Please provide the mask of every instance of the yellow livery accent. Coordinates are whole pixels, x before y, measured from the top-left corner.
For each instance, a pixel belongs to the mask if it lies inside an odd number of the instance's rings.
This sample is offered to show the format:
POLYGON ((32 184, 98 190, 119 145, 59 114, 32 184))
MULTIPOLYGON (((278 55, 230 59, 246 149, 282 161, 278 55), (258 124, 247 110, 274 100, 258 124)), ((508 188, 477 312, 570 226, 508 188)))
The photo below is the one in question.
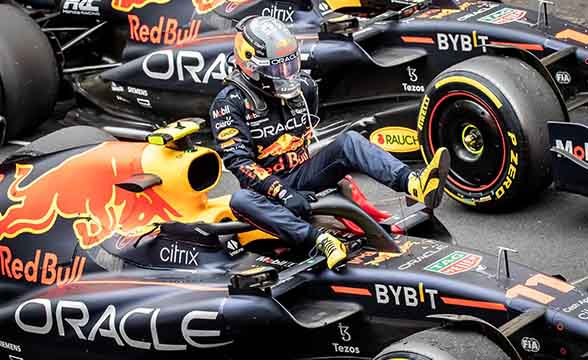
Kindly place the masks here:
POLYGON ((503 105, 496 95, 491 92, 488 88, 479 82, 473 79, 468 78, 463 76, 452 76, 441 80, 435 84, 435 88, 438 89, 448 84, 455 83, 463 83, 471 86, 479 90, 485 94, 495 105, 499 110, 503 105))
POLYGON ((184 120, 179 120, 162 128, 155 130, 154 132, 147 136, 147 140, 150 144, 155 145, 165 145, 176 141, 186 137, 200 130, 200 124, 190 119, 184 120))
POLYGON ((334 11, 337 11, 338 9, 347 8, 361 7, 362 5, 360 0, 326 0, 325 2, 330 6, 328 7, 334 11))

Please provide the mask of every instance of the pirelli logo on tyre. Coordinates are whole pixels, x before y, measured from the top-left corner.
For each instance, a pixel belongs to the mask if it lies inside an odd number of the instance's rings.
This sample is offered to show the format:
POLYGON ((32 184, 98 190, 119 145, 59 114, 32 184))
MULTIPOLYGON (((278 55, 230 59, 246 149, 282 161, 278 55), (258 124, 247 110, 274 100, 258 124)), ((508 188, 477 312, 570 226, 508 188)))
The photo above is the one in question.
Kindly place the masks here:
POLYGON ((426 119, 429 106, 430 102, 430 100, 429 96, 425 95, 423 98, 419 112, 418 121, 418 122, 417 126, 419 131, 422 131, 426 119))

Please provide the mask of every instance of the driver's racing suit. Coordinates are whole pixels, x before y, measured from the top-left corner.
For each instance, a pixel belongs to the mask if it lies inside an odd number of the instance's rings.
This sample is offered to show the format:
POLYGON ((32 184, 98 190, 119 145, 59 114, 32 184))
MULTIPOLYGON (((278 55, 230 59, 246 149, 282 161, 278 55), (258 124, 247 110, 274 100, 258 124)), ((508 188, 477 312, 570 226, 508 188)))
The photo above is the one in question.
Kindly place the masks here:
MULTIPOLYGON (((334 186, 349 172, 361 172, 397 191, 406 191, 410 170, 405 164, 371 143, 356 132, 351 131, 340 135, 310 159, 308 148, 312 135, 306 107, 301 96, 288 101, 266 96, 267 111, 261 115, 255 112, 251 101, 241 89, 233 85, 227 85, 217 96, 210 109, 211 128, 217 145, 217 150, 222 157, 226 168, 236 176, 242 189, 233 194, 230 205, 236 217, 289 242, 291 246, 305 245, 312 247, 319 233, 306 221, 294 215, 281 201, 293 191, 307 191, 318 192, 334 186)), ((316 115, 318 108, 318 95, 316 83, 306 74, 302 74, 302 90, 310 112, 316 115)))

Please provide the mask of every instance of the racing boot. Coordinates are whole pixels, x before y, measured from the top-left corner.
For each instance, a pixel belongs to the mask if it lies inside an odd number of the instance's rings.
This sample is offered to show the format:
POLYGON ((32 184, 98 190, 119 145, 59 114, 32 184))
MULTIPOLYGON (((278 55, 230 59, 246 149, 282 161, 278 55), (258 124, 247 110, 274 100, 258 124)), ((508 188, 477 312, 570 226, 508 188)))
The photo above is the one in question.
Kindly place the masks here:
POLYGON ((429 164, 422 170, 414 172, 409 175, 407 192, 410 197, 419 202, 424 203, 427 207, 432 209, 438 207, 441 202, 448 173, 450 166, 450 156, 449 151, 445 148, 439 148, 436 152, 429 164))
POLYGON ((338 239, 332 235, 328 233, 323 233, 317 237, 316 243, 317 249, 324 253, 327 259, 327 265, 329 269, 333 269, 342 264, 343 264, 347 257, 347 250, 344 244, 338 239))

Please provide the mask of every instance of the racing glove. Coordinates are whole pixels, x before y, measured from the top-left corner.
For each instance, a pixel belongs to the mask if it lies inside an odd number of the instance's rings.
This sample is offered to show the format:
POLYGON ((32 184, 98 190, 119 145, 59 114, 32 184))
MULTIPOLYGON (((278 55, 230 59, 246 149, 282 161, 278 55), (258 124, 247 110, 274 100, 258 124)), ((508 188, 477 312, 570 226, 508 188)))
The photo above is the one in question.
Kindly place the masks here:
POLYGON ((290 210, 295 215, 304 219, 308 219, 311 214, 311 209, 310 204, 306 197, 303 193, 290 189, 288 189, 284 196, 279 199, 280 203, 290 210))
POLYGON ((307 220, 311 214, 311 209, 309 199, 312 199, 311 194, 307 192, 300 192, 283 185, 279 180, 275 180, 270 186, 268 190, 268 195, 291 211, 294 215, 307 220))

